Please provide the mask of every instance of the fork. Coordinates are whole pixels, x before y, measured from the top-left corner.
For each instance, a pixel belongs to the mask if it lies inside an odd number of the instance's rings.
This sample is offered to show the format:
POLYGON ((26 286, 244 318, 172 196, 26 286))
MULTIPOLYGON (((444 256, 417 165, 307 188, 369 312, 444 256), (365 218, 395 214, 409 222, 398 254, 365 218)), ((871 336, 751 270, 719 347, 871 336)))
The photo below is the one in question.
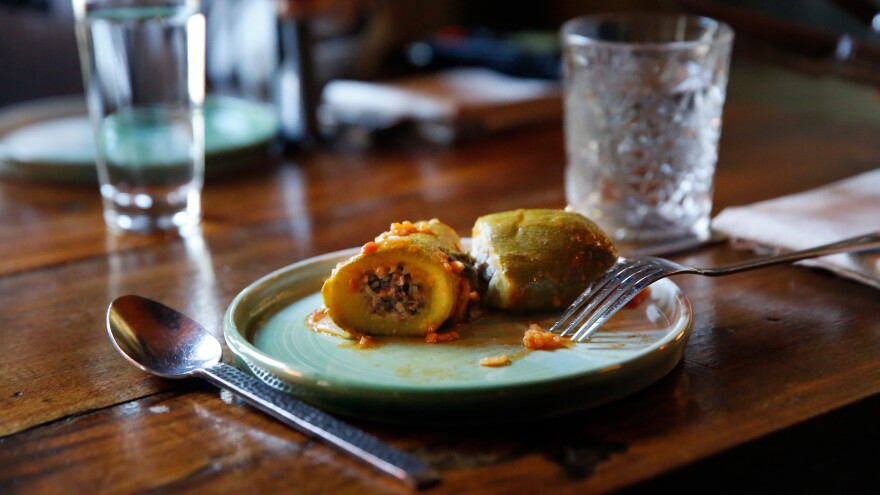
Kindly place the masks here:
POLYGON ((699 268, 656 257, 645 256, 628 259, 623 257, 576 299, 548 331, 564 336, 571 334, 570 339, 575 342, 582 342, 587 339, 611 317, 642 290, 660 279, 679 274, 693 274, 709 276, 720 276, 842 252, 861 251, 880 248, 880 232, 875 232, 808 249, 767 256, 725 266, 709 268, 699 268))

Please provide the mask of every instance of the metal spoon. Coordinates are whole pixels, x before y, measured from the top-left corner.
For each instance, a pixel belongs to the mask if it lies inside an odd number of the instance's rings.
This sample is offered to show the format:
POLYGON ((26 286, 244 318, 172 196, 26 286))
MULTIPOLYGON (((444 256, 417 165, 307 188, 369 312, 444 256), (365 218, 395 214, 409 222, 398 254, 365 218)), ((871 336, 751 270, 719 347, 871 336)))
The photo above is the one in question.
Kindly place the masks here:
POLYGON ((219 341, 202 326, 185 315, 156 301, 135 295, 118 297, 110 304, 107 315, 107 327, 113 345, 138 368, 165 378, 199 377, 238 395, 254 406, 309 436, 325 440, 335 447, 416 488, 425 487, 439 481, 438 474, 429 466, 414 457, 395 449, 362 431, 341 421, 326 413, 273 388, 233 367, 220 362, 222 351, 219 341))

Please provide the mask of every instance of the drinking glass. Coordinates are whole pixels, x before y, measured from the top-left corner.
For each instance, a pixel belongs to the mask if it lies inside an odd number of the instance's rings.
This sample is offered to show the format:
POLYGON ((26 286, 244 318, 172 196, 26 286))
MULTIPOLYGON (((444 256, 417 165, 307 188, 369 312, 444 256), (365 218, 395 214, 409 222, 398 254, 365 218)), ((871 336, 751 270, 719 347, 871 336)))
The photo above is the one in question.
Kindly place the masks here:
POLYGON ((617 243, 641 246, 687 240, 702 241, 709 237, 714 177, 733 35, 731 27, 704 17, 671 14, 627 13, 578 17, 565 23, 562 28, 566 148, 568 156, 565 185, 569 206, 596 221, 617 243))
POLYGON ((96 159, 105 220, 111 230, 140 232, 175 231, 185 234, 197 227, 201 218, 201 195, 204 173, 204 120, 202 110, 205 91, 205 20, 197 0, 73 0, 79 49, 90 117, 94 130, 97 148, 96 159))

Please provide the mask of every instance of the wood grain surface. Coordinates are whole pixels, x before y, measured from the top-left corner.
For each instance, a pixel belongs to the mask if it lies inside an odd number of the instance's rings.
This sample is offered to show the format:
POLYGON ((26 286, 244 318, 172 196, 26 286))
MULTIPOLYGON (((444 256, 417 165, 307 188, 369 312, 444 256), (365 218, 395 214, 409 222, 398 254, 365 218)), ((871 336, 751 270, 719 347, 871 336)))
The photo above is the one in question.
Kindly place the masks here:
MULTIPOLYGON (((104 322, 107 305, 116 296, 134 292, 179 308, 221 337, 221 317, 233 297, 253 280, 273 270, 320 253, 359 245, 397 220, 439 217, 467 236, 477 216, 514 207, 564 207, 562 133, 559 126, 531 128, 442 148, 408 140, 360 153, 325 151, 285 158, 272 167, 207 183, 203 233, 187 239, 113 235, 105 231, 96 188, 9 180, 0 184, 0 493, 409 493, 409 489, 279 424, 220 391, 197 382, 160 380, 137 370, 120 357, 109 342, 104 322)), ((818 270, 788 266, 714 279, 685 276, 676 278, 695 309, 694 329, 681 364, 658 383, 618 402, 551 421, 501 427, 443 429, 357 423, 360 427, 436 466, 444 480, 425 493, 595 493, 628 489, 649 491, 670 478, 685 484, 695 465, 712 472, 742 470, 750 444, 790 433, 776 448, 808 444, 810 432, 797 429, 845 411, 852 420, 834 435, 878 435, 878 428, 858 422, 880 408, 880 298, 878 291, 818 270)), ((880 127, 836 116, 753 100, 744 95, 728 101, 716 183, 716 209, 801 191, 878 166, 880 127)), ((675 256, 684 262, 707 266, 747 259, 753 255, 718 244, 675 256)))

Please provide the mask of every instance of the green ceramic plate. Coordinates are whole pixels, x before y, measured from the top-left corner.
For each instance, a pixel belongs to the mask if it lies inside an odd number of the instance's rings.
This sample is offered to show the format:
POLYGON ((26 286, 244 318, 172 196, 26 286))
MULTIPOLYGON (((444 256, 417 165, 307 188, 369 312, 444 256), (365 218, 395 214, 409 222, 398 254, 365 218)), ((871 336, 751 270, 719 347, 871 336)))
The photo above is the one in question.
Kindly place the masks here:
POLYGON ((312 331, 305 323, 307 316, 321 305, 320 287, 335 264, 358 251, 354 249, 308 259, 266 275, 242 291, 229 306, 224 319, 225 338, 238 363, 271 385, 291 393, 307 401, 341 415, 386 422, 439 423, 454 424, 511 421, 552 416, 609 402, 644 388, 664 376, 680 361, 690 332, 692 315, 689 303, 675 284, 665 279, 653 285, 651 297, 636 308, 621 311, 588 342, 555 351, 526 351, 522 346, 522 336, 531 321, 549 327, 557 315, 530 315, 490 314, 456 329, 461 335, 461 340, 431 345, 419 339, 378 338, 376 347, 361 349, 356 343, 333 335, 312 331), (494 368, 480 366, 481 358, 505 354, 513 359, 509 366, 494 368))
MULTIPOLYGON (((49 98, 10 106, 0 111, 0 172, 7 175, 31 179, 78 183, 93 183, 97 181, 94 138, 88 117, 85 102, 82 96, 49 98)), ((210 178, 223 175, 250 165, 254 157, 266 154, 269 141, 275 136, 278 124, 273 111, 269 107, 235 98, 211 95, 205 101, 206 176, 210 178)))

